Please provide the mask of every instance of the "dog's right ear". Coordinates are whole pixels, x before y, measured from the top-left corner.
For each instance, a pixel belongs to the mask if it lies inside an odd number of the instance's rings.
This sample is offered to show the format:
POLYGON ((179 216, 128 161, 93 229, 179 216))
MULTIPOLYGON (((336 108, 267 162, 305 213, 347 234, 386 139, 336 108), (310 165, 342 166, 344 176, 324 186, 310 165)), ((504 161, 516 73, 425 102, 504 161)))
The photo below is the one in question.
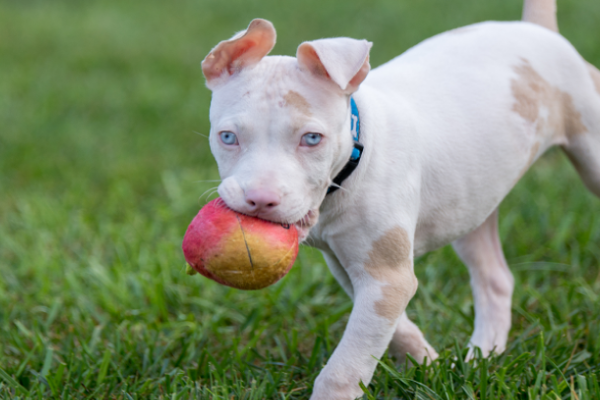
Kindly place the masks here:
POLYGON ((253 19, 249 25, 247 30, 240 32, 230 39, 219 43, 207 56, 202 63, 202 70, 207 81, 207 85, 211 90, 220 82, 225 80, 230 76, 244 68, 254 65, 270 52, 274 46, 276 41, 276 32, 271 22, 263 19, 253 19))
POLYGON ((310 73, 314 76, 320 79, 329 79, 338 85, 344 93, 350 94, 356 91, 370 70, 369 58, 369 54, 372 43, 365 40, 359 40, 341 37, 339 38, 321 39, 309 42, 304 42, 298 47, 297 54, 297 58, 301 69, 310 73))

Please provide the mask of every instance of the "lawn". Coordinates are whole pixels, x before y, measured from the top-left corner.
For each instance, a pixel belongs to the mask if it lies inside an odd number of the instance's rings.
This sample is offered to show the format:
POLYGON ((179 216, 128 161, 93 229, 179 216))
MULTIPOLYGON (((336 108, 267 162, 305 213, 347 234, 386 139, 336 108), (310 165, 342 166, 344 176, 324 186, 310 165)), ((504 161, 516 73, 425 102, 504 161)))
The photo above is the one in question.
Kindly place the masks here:
MULTIPOLYGON (((229 0, 134 1, 130 0, 0 0, 0 398, 177 399, 308 399, 314 379, 341 338, 352 304, 328 271, 318 251, 303 247, 293 270, 279 283, 263 291, 245 292, 226 288, 198 276, 187 276, 180 246, 186 226, 201 206, 208 201, 218 173, 206 140, 210 94, 204 85, 199 63, 213 46, 260 16, 272 20, 280 34, 274 53, 293 55, 300 41, 330 36, 349 36, 373 40, 372 65, 377 66, 429 36, 459 26, 490 19, 507 20, 520 18, 520 0, 302 0, 229 0)), ((509 347, 503 355, 467 363, 462 361, 473 324, 473 304, 467 271, 448 246, 417 260, 415 269, 421 286, 407 311, 442 357, 429 367, 398 366, 385 356, 364 396, 369 399, 600 399, 600 201, 587 192, 563 154, 555 149, 539 161, 502 204, 500 229, 506 255, 516 280, 509 347)), ((560 29, 588 61, 600 67, 600 3, 596 0, 559 0, 560 29)))

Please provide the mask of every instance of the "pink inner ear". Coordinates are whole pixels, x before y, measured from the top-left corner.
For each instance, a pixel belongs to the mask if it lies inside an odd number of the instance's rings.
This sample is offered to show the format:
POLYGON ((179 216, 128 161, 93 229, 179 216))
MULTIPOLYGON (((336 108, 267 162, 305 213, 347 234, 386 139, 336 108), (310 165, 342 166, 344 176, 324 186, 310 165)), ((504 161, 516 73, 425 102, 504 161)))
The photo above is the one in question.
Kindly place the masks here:
POLYGON ((276 40, 276 33, 272 24, 268 21, 259 19, 255 19, 250 24, 247 30, 241 37, 237 37, 220 43, 212 50, 202 63, 202 69, 208 84, 212 80, 221 77, 224 70, 231 74, 245 67, 258 62, 272 50, 276 40))
POLYGON ((244 65, 244 60, 240 58, 258 44, 252 40, 244 40, 235 44, 237 45, 232 53, 231 58, 227 67, 230 74, 232 74, 237 70, 241 69, 244 65))
POLYGON ((369 58, 369 54, 360 69, 350 81, 348 85, 349 88, 357 88, 362 82, 366 77, 370 70, 369 58))
POLYGON ((303 44, 300 48, 299 54, 301 63, 310 71, 314 74, 327 78, 331 78, 328 73, 315 50, 311 45, 307 44, 303 44))
POLYGON ((368 57, 371 44, 365 40, 359 40, 348 38, 334 38, 330 39, 321 39, 310 42, 305 42, 300 45, 297 51, 297 57, 300 68, 319 78, 324 77, 336 84, 346 94, 350 94, 357 90, 360 84, 366 77, 370 69, 368 61, 368 57))

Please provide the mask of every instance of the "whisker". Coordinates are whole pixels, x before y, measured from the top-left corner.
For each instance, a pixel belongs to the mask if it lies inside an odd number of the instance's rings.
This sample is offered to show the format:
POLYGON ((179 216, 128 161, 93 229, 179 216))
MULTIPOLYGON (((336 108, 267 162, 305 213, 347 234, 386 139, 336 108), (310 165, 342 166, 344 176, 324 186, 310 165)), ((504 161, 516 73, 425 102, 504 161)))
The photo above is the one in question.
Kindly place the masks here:
POLYGON ((208 189, 203 193, 202 194, 199 198, 201 201, 203 197, 208 193, 215 190, 218 190, 218 187, 212 187, 208 189))
POLYGON ((225 202, 221 199, 216 205, 217 208, 223 209, 227 209, 229 208, 225 202))
POLYGON ((217 205, 217 207, 224 208, 228 208, 224 201, 222 199, 217 205))
POLYGON ((219 187, 215 188, 211 191, 211 194, 215 192, 218 192, 219 189, 217 188, 219 187))
POLYGON ((348 193, 352 193, 347 189, 345 188, 340 185, 336 184, 332 182, 330 186, 332 186, 345 191, 348 193))
POLYGON ((218 190, 214 190, 216 191, 213 191, 207 195, 207 201, 213 196, 216 194, 218 194, 218 190))
POLYGON ((207 139, 209 139, 209 138, 208 136, 196 131, 192 131, 196 134, 204 137, 207 139))

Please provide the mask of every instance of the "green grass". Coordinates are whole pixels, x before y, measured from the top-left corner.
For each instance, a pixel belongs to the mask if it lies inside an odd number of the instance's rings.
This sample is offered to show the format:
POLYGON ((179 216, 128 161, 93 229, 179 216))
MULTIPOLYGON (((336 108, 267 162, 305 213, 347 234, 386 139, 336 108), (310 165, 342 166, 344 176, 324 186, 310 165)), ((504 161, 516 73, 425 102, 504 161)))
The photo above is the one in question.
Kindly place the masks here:
MULTIPOLYGON (((225 288, 203 278, 186 276, 180 245, 187 224, 208 198, 201 196, 219 177, 205 138, 210 95, 203 82, 199 64, 210 48, 257 17, 271 18, 279 32, 275 54, 293 54, 301 40, 344 35, 373 40, 372 61, 376 66, 437 32, 486 19, 518 19, 521 5, 519 0, 418 0, 194 1, 83 1, 1 0, 0 5, 0 398, 221 399, 307 399, 314 379, 340 339, 352 305, 331 276, 317 251, 304 247, 294 268, 283 281, 263 291, 245 292, 225 288)), ((407 311, 442 356, 430 367, 405 368, 384 357, 367 392, 366 398, 453 399, 600 399, 600 202, 585 190, 564 156, 555 150, 542 159, 524 178, 501 206, 501 236, 516 282, 509 347, 502 356, 462 363, 474 317, 467 271, 448 247, 428 255, 415 262, 420 288, 407 311)), ((561 30, 590 62, 600 66, 600 3, 594 0, 559 0, 561 30)))

